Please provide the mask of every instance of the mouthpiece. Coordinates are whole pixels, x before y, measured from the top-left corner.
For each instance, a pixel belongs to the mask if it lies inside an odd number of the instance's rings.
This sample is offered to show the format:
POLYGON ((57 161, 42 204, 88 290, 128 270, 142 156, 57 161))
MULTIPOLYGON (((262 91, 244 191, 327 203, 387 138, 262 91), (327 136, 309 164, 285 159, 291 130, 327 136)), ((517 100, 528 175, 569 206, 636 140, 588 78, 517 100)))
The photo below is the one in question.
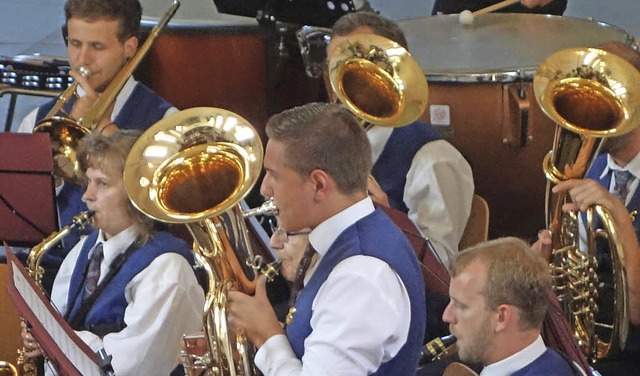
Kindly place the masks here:
POLYGON ((446 336, 433 339, 424 346, 421 351, 421 357, 419 363, 421 365, 427 364, 446 357, 450 355, 454 352, 454 346, 456 341, 456 337, 451 334, 446 336))

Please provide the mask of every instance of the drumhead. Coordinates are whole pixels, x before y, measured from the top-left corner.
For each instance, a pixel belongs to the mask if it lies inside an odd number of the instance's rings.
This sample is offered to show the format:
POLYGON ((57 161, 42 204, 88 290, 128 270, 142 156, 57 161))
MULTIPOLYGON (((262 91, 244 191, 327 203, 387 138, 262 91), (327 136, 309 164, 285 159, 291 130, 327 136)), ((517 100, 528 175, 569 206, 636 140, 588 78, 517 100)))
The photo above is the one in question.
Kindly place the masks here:
POLYGON ((629 44, 634 43, 634 38, 622 29, 606 23, 585 19, 533 14, 516 14, 494 13, 475 18, 473 25, 462 25, 458 19, 458 15, 441 15, 400 21, 399 24, 406 34, 411 53, 421 66, 429 81, 436 82, 509 82, 520 78, 531 79, 538 64, 554 52, 560 49, 574 47, 593 47, 609 41, 619 41, 629 44))

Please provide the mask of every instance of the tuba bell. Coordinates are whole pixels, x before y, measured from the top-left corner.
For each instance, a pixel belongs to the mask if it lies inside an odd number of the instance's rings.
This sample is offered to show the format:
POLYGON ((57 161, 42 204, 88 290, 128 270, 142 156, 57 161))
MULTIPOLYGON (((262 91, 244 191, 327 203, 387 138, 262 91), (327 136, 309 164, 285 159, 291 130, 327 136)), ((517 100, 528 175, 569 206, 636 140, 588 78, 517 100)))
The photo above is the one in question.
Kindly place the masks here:
MULTIPOLYGON (((54 169, 54 176, 74 181, 78 181, 78 164, 76 156, 76 152, 81 139, 95 129, 100 123, 115 101, 118 94, 157 38, 159 34, 176 12, 180 5, 179 0, 175 0, 164 16, 152 30, 147 39, 137 52, 118 73, 90 110, 80 119, 76 120, 64 115, 59 115, 62 111, 64 106, 73 96, 78 86, 77 82, 69 86, 59 97, 53 107, 41 122, 36 125, 33 131, 35 133, 48 133, 51 140, 52 153, 56 162, 54 169)), ((92 73, 81 67, 79 72, 86 77, 92 73)))
POLYGON ((604 140, 608 137, 624 135, 634 129, 640 121, 640 73, 624 59, 599 49, 587 48, 562 49, 548 57, 538 66, 533 82, 535 96, 544 113, 557 123, 553 148, 543 160, 543 170, 547 178, 546 213, 547 228, 552 232, 551 272, 554 278, 554 289, 581 349, 587 358, 593 361, 605 358, 617 349, 624 349, 629 327, 627 287, 624 254, 611 214, 603 207, 596 205, 587 210, 584 222, 587 230, 584 250, 580 248, 579 221, 577 213, 563 213, 562 205, 570 200, 568 193, 552 194, 551 186, 566 180, 583 178, 604 140), (599 298, 596 254, 597 242, 608 244, 612 261, 614 293, 614 303, 611 307, 597 303, 599 298), (611 309, 612 320, 604 320, 602 314, 605 309, 611 309))
MULTIPOLYGON (((252 295, 255 290, 256 276, 261 266, 250 246, 243 212, 238 204, 257 181, 262 167, 263 147, 257 132, 247 121, 236 114, 223 109, 203 107, 183 110, 158 122, 143 133, 133 147, 126 162, 124 174, 125 187, 133 204, 146 215, 163 222, 186 224, 194 240, 194 252, 198 263, 204 267, 208 277, 208 287, 203 314, 204 329, 209 352, 194 360, 187 356, 184 362, 188 374, 196 369, 205 369, 215 375, 251 375, 256 373, 253 364, 253 348, 242 334, 233 337, 228 333, 226 317, 227 291, 231 287, 252 295)), ((263 208, 245 215, 272 213, 274 206, 267 203, 263 208)))
POLYGON ((374 125, 386 127, 400 127, 411 123, 419 118, 425 110, 428 100, 428 85, 422 69, 408 51, 397 43, 379 35, 371 34, 360 34, 349 37, 339 44, 328 56, 328 74, 332 90, 338 100, 360 119, 364 121, 367 127, 374 125))

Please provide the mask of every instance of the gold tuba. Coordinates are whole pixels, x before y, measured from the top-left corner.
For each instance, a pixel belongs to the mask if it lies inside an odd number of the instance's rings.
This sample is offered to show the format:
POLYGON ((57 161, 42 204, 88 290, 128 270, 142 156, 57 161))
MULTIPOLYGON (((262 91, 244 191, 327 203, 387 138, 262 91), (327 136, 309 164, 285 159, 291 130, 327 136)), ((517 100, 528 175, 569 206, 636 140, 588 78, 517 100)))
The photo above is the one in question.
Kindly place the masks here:
MULTIPOLYGON (((78 165, 76 153, 80 140, 95 129, 100 123, 114 102, 118 94, 157 38, 159 34, 176 12, 180 5, 179 0, 175 0, 164 16, 152 30, 145 42, 136 53, 118 73, 90 110, 80 119, 76 120, 69 117, 59 116, 63 107, 74 94, 77 87, 77 82, 65 90, 56 102, 54 106, 41 122, 36 125, 33 132, 48 133, 50 137, 52 150, 56 164, 53 175, 74 181, 78 179, 78 165)), ((90 74, 90 72, 85 73, 81 71, 83 75, 90 74)))
POLYGON ((428 85, 422 69, 408 51, 397 43, 376 34, 360 34, 349 37, 337 46, 328 57, 328 74, 332 89, 338 100, 360 119, 365 122, 367 127, 374 125, 388 127, 400 127, 411 123, 419 118, 425 110, 428 100, 428 85))
POLYGON ((542 109, 557 124, 553 148, 543 160, 543 170, 547 178, 546 216, 547 226, 552 234, 551 270, 554 277, 554 289, 563 307, 564 312, 581 349, 587 358, 594 361, 604 358, 615 348, 624 349, 629 326, 627 288, 624 253, 610 213, 604 208, 597 205, 588 209, 586 216, 586 251, 580 249, 579 227, 577 213, 562 213, 562 205, 570 200, 567 193, 551 194, 551 186, 565 180, 583 178, 599 149, 602 140, 607 137, 623 135, 636 127, 640 121, 640 72, 622 58, 598 49, 588 48, 563 49, 548 57, 538 66, 533 82, 536 98, 542 109), (612 261, 615 294, 613 307, 598 305, 598 279, 596 273, 596 242, 599 239, 608 243, 612 261), (598 313, 599 309, 612 309, 613 322, 604 322, 598 313), (603 229, 596 229, 596 222, 601 222, 603 229))
MULTIPOLYGON (((207 370, 216 375, 250 375, 255 373, 253 365, 253 348, 241 333, 234 337, 229 335, 226 320, 227 290, 231 287, 250 294, 254 293, 256 272, 261 266, 253 252, 247 237, 247 230, 239 203, 257 181, 262 167, 263 146, 255 130, 247 121, 236 114, 223 109, 203 107, 183 110, 156 123, 144 133, 134 145, 127 159, 124 174, 125 187, 133 204, 144 213, 157 220, 169 223, 185 223, 194 239, 194 251, 196 258, 208 275, 208 287, 203 315, 205 335, 210 352, 195 358, 186 355, 185 370, 190 375, 196 368, 207 370)), ((265 210, 247 214, 263 214, 265 210)))

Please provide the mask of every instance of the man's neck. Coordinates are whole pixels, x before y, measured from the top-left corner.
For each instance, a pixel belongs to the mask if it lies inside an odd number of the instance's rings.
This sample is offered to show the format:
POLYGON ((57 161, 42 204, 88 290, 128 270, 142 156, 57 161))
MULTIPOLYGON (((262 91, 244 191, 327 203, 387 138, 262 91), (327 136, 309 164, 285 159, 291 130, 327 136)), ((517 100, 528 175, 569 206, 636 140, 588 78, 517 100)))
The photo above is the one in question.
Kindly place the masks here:
POLYGON ((489 357, 485 362, 485 366, 493 364, 505 359, 521 351, 535 342, 540 333, 539 330, 529 330, 525 331, 520 331, 516 333, 512 333, 509 337, 501 338, 497 337, 493 343, 494 347, 489 357))

